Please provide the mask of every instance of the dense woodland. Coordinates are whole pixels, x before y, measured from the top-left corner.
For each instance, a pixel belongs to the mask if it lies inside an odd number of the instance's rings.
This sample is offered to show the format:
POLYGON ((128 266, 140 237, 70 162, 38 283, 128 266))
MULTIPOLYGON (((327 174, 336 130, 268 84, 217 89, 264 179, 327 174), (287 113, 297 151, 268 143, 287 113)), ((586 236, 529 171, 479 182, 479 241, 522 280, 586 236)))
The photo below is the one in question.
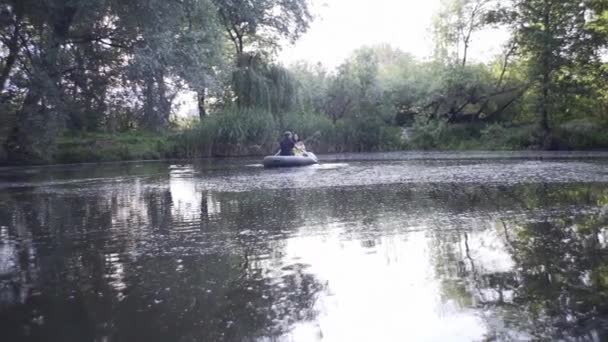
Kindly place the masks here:
POLYGON ((421 60, 389 46, 362 47, 335 70, 302 62, 285 67, 276 62, 277 52, 303 35, 314 20, 308 0, 0 0, 0 159, 3 163, 68 162, 144 158, 214 156, 264 154, 272 150, 281 131, 287 129, 298 131, 317 152, 378 151, 401 149, 583 149, 608 147, 608 77, 608 0, 443 0, 431 28, 435 49, 432 58, 421 60), (489 29, 506 30, 511 34, 502 54, 483 64, 468 57, 479 33, 489 29), (175 116, 179 96, 195 93, 200 118, 189 120, 175 116))

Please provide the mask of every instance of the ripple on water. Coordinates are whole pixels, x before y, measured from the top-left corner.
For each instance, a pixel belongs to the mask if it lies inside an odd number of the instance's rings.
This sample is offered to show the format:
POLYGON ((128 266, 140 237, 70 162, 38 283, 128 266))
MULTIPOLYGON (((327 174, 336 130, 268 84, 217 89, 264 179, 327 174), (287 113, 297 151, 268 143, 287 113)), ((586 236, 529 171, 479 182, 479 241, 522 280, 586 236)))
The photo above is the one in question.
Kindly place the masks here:
POLYGON ((317 167, 310 167, 290 169, 267 169, 251 170, 229 175, 208 175, 197 180, 197 185, 201 190, 231 192, 239 192, 266 189, 293 189, 354 186, 411 183, 482 183, 510 185, 528 183, 608 182, 608 173, 605 164, 591 162, 527 161, 512 161, 473 163, 467 162, 456 163, 452 162, 386 161, 381 163, 373 162, 353 162, 346 164, 322 164, 317 167))

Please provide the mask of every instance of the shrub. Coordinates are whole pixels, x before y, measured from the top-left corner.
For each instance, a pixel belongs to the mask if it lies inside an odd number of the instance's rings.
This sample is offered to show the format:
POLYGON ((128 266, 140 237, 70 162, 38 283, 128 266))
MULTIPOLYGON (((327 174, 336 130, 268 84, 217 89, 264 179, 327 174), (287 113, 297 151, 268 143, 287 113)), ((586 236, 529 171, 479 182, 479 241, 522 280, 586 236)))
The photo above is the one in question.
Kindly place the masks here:
POLYGON ((474 149, 491 150, 511 150, 527 148, 533 145, 537 134, 535 126, 531 125, 517 126, 507 127, 497 123, 487 124, 482 123, 464 124, 448 124, 443 121, 431 121, 428 123, 418 123, 414 125, 412 137, 408 144, 408 147, 419 149, 435 149, 458 150, 474 149))
POLYGON ((559 148, 576 149, 603 148, 608 147, 608 134, 606 134, 607 127, 592 121, 581 119, 564 123, 554 130, 553 134, 559 148))
POLYGON ((296 132, 302 138, 308 140, 307 144, 310 149, 317 152, 356 151, 372 151, 393 150, 401 147, 401 130, 397 127, 385 122, 380 116, 370 117, 349 118, 340 120, 335 124, 326 116, 312 112, 290 112, 283 115, 277 120, 267 111, 258 109, 240 110, 235 109, 212 115, 186 129, 175 137, 176 145, 176 154, 189 157, 219 155, 236 155, 270 153, 284 130, 290 130, 296 132))
POLYGON ((495 123, 487 126, 481 130, 481 143, 489 149, 515 150, 518 149, 524 149, 528 148, 536 143, 538 133, 535 125, 512 126, 508 127, 495 123))

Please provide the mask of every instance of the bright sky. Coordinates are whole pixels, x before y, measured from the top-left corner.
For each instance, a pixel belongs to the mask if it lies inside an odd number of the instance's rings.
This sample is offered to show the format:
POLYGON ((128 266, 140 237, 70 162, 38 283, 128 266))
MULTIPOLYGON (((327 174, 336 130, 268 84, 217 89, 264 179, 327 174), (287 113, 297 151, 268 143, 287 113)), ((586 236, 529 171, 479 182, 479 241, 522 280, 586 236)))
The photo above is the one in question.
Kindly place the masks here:
MULTIPOLYGON (((404 51, 409 52, 420 58, 430 57, 432 50, 432 38, 430 30, 433 15, 438 11, 440 0, 312 0, 315 19, 307 33, 292 46, 286 46, 279 56, 279 60, 287 65, 298 60, 304 60, 314 63, 321 62, 330 68, 336 67, 356 49, 362 46, 387 43, 404 51)), ((500 32, 488 31, 477 35, 476 40, 472 42, 471 55, 473 59, 486 59, 498 53, 506 35, 500 32)))

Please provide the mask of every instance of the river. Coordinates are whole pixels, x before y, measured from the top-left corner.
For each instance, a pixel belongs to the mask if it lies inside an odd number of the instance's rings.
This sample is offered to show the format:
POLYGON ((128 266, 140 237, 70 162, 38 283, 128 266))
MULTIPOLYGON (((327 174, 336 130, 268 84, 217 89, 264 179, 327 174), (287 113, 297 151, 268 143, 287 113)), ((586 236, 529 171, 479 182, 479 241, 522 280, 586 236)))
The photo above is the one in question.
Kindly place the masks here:
POLYGON ((321 165, 289 169, 263 169, 258 159, 238 159, 117 163, 0 169, 0 341, 415 341, 608 340, 608 153, 548 152, 392 153, 321 156, 321 165))

